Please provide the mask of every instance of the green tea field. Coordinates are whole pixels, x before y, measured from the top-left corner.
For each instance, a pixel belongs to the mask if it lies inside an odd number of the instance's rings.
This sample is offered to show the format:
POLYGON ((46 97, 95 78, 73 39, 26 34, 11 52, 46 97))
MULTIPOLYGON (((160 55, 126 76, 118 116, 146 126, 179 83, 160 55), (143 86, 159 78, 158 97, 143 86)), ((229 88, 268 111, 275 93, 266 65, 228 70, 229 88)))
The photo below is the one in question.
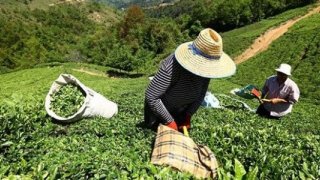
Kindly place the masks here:
MULTIPOLYGON (((126 78, 120 78, 92 75, 73 70, 81 67, 77 64, 63 66, 45 67, 24 70, 0 75, 0 132, 0 178, 19 179, 160 179, 193 179, 192 175, 176 171, 168 167, 155 166, 150 163, 150 158, 156 133, 142 126, 144 93, 149 80, 146 76, 134 79, 126 78), (46 113, 44 106, 44 100, 52 82, 62 73, 69 73, 75 76, 83 83, 118 104, 119 108, 118 114, 110 119, 96 118, 89 118, 70 124, 59 124, 52 120, 46 113)), ((319 121, 320 111, 318 107, 303 100, 296 105, 292 114, 280 121, 264 119, 248 111, 231 99, 225 98, 220 101, 225 105, 226 109, 213 109, 201 107, 192 119, 192 129, 189 136, 197 143, 207 145, 215 154, 219 163, 219 179, 316 179, 320 177, 320 125, 319 121)), ((213 93, 218 95, 225 94, 237 99, 228 92, 232 89, 240 86, 227 80, 212 80, 209 89, 213 93)), ((255 107, 259 104, 254 100, 246 100, 250 106, 255 107)), ((98 72, 98 70, 87 67, 86 70, 98 72)))
MULTIPOLYGON (((106 4, 107 0, 58 0, 0 0, 0 179, 10 180, 67 179, 83 180, 88 179, 161 179, 165 180, 186 179, 197 179, 191 174, 165 166, 151 165, 151 156, 157 133, 144 126, 144 107, 145 91, 150 81, 148 77, 155 74, 160 62, 175 50, 179 44, 193 40, 203 28, 213 28, 223 37, 223 51, 234 60, 248 49, 258 50, 251 45, 272 30, 280 27, 285 30, 281 35, 260 42, 267 47, 262 51, 252 51, 252 56, 238 64, 236 73, 231 77, 211 80, 208 90, 218 98, 223 108, 209 108, 201 106, 191 120, 191 129, 188 133, 195 143, 209 147, 215 155, 219 165, 217 179, 226 180, 237 179, 285 180, 289 179, 314 180, 320 179, 320 29, 320 1, 316 0, 297 1, 293 0, 278 1, 272 0, 220 1, 194 0, 175 1, 173 5, 156 8, 144 8, 134 6, 117 9, 106 4), (110 119, 100 117, 86 118, 70 123, 61 123, 49 116, 45 109, 45 99, 53 82, 63 73, 73 75, 86 86, 101 94, 118 105, 118 113, 110 119), (264 118, 247 109, 243 102, 254 110, 260 105, 257 99, 244 99, 230 93, 232 89, 244 87, 249 84, 255 85, 261 89, 267 77, 276 74, 275 69, 282 63, 291 64, 293 74, 290 78, 296 82, 300 91, 299 101, 294 105, 292 113, 277 120, 264 118), (283 26, 290 21, 296 21, 289 26, 283 26)), ((73 115, 85 102, 84 91, 71 86, 64 90, 71 96, 57 93, 51 107, 55 113, 64 116, 73 115)), ((123 7, 130 1, 110 1, 114 4, 123 7)), ((131 3, 146 4, 144 0, 132 0, 131 3)), ((164 3, 173 1, 160 1, 164 3)))

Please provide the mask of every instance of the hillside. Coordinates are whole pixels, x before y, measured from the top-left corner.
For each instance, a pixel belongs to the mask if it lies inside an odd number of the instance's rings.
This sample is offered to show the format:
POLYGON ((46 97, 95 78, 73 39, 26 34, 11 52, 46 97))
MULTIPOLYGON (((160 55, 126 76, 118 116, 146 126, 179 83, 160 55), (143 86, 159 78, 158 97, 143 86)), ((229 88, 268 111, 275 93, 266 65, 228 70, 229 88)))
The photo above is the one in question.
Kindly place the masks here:
MULTIPOLYGON (((1 80, 0 85, 0 137, 1 141, 0 146, 0 179, 7 176, 18 178, 31 178, 44 177, 56 179, 103 178, 111 179, 118 178, 148 178, 157 177, 161 179, 189 179, 190 175, 150 164, 150 158, 155 133, 142 127, 144 90, 148 82, 146 77, 136 79, 124 78, 112 78, 93 75, 76 71, 72 69, 84 68, 88 71, 98 71, 98 66, 94 69, 76 64, 69 64, 65 66, 47 67, 31 69, 0 75, 1 80), (71 73, 87 86, 102 94, 119 105, 119 113, 111 119, 94 118, 84 119, 78 122, 64 125, 55 123, 46 114, 43 102, 52 82, 57 78, 60 73, 71 73)), ((216 155, 220 165, 219 174, 220 179, 229 176, 233 176, 243 170, 259 179, 275 179, 303 176, 311 178, 320 177, 318 173, 320 158, 319 121, 316 121, 320 114, 319 108, 313 104, 302 101, 298 103, 292 115, 280 121, 269 121, 247 111, 240 105, 230 99, 219 99, 226 105, 227 109, 209 109, 201 108, 192 121, 193 128, 190 134, 195 142, 207 145, 216 155), (235 170, 235 159, 242 163, 244 169, 235 170)), ((209 90, 217 94, 224 94, 237 85, 224 80, 212 80, 209 90)), ((252 105, 258 102, 247 102, 252 105)))
POLYGON ((38 3, 37 8, 32 10, 18 1, 6 2, 2 2, 0 14, 0 23, 2 27, 0 31, 0 73, 8 72, 14 70, 32 67, 38 64, 43 63, 78 61, 92 61, 89 57, 82 54, 90 53, 95 46, 91 41, 98 39, 104 39, 99 36, 110 35, 109 27, 113 26, 120 21, 120 16, 117 11, 109 7, 93 3, 85 2, 79 2, 73 3, 65 1, 58 1, 63 3, 58 3, 52 6, 44 8, 43 1, 38 0, 31 3, 38 3), (90 52, 86 52, 90 49, 90 52))
POLYGON ((254 83, 262 87, 265 78, 274 74, 274 69, 281 63, 287 63, 292 65, 293 73, 292 77, 299 86, 300 88, 302 97, 308 99, 314 103, 319 104, 320 102, 320 94, 319 87, 320 81, 319 77, 320 67, 319 60, 320 56, 319 52, 320 36, 319 34, 320 30, 320 14, 316 14, 304 19, 297 23, 286 33, 277 40, 273 42, 267 50, 250 59, 250 60, 239 65, 239 69, 236 76, 232 79, 233 82, 237 82, 242 85, 254 83))
POLYGON ((132 5, 137 5, 143 7, 150 7, 157 6, 163 4, 169 3, 173 3, 180 0, 95 0, 93 1, 104 3, 106 3, 113 6, 117 8, 126 8, 132 5))
MULTIPOLYGON (((84 8, 86 5, 89 10, 88 17, 96 21, 97 22, 105 22, 114 23, 119 21, 119 15, 117 14, 117 10, 105 5, 102 6, 98 4, 93 1, 87 0, 29 0, 31 1, 25 0, 27 1, 19 0, 14 0, 10 1, 0 0, 0 8, 4 11, 10 11, 14 9, 17 14, 23 13, 27 16, 26 12, 32 12, 32 11, 41 9, 42 10, 47 10, 55 6, 64 6, 73 5, 84 8)), ((32 19, 27 19, 30 20, 32 19)))
MULTIPOLYGON (((44 63, 67 62, 81 62, 107 66, 123 71, 147 74, 153 74, 161 60, 172 52, 181 43, 192 40, 204 27, 212 27, 218 31, 221 26, 229 29, 258 21, 273 14, 281 12, 294 7, 302 7, 293 10, 289 13, 281 14, 272 18, 282 17, 289 19, 298 16, 305 10, 305 4, 312 4, 313 0, 306 2, 299 2, 287 1, 267 9, 254 3, 255 1, 242 2, 235 8, 239 10, 243 7, 250 7, 246 12, 245 17, 240 16, 230 22, 230 17, 235 12, 223 3, 213 4, 208 1, 202 0, 197 3, 190 1, 180 1, 170 8, 175 12, 185 11, 189 13, 188 9, 180 9, 180 7, 189 7, 190 15, 183 14, 177 17, 149 17, 140 6, 131 6, 123 12, 106 6, 102 3, 90 1, 74 0, 49 1, 47 7, 44 0, 25 1, 15 0, 13 1, 1 1, 0 23, 4 28, 0 28, 0 73, 8 72, 33 67, 38 64, 44 63), (261 13, 268 11, 268 16, 260 16, 254 9, 261 9, 261 13), (213 11, 213 9, 219 10, 219 12, 213 11)), ((271 27, 283 21, 280 19, 266 20, 268 24, 263 24, 261 29, 248 37, 253 39, 265 30, 266 26, 271 27)), ((230 49, 240 52, 242 47, 246 49, 248 41, 230 49)), ((272 0, 267 0, 265 5, 272 6, 272 0)), ((226 39, 227 45, 228 49, 228 39, 226 39)))
POLYGON ((45 9, 45 10, 52 6, 60 4, 81 4, 85 1, 83 0, 14 0, 8 1, 4 0, 0 0, 0 4, 2 8, 8 8, 17 9, 15 8, 30 9, 32 10, 37 9, 45 9))
POLYGON ((223 38, 224 44, 224 49, 231 57, 235 58, 243 53, 248 48, 254 43, 254 41, 264 34, 270 29, 280 26, 286 22, 295 19, 304 15, 314 8, 314 5, 310 5, 303 7, 289 10, 276 16, 271 17, 249 25, 229 31, 225 32, 221 34, 223 38))
POLYGON ((292 9, 302 7, 308 5, 313 4, 318 0, 307 0, 303 1, 289 0, 285 1, 263 0, 248 0, 244 1, 232 0, 227 1, 223 0, 207 1, 209 0, 182 0, 184 1, 179 1, 170 6, 164 6, 147 10, 146 13, 150 16, 156 18, 168 17, 173 18, 186 27, 190 32, 188 33, 195 35, 199 26, 206 27, 211 27, 220 32, 224 32, 255 23, 260 21, 277 15, 292 9))
POLYGON ((289 27, 290 28, 296 23, 303 19, 320 12, 320 4, 318 4, 315 8, 311 9, 308 13, 300 17, 293 19, 288 20, 290 21, 285 22, 277 27, 272 28, 268 30, 258 38, 256 39, 252 45, 248 48, 240 55, 234 59, 235 63, 238 64, 243 62, 254 56, 258 55, 257 54, 266 50, 272 42, 276 40, 288 31, 289 27))
MULTIPOLYGON (((318 74, 320 65, 315 59, 319 58, 319 47, 318 49, 319 39, 317 35, 319 30, 319 22, 316 17, 319 17, 319 13, 302 20, 295 24, 282 36, 277 40, 272 43, 268 50, 249 59, 248 62, 238 65, 238 69, 237 74, 231 81, 240 85, 255 84, 262 88, 265 78, 274 74, 274 70, 280 63, 285 62, 293 65, 293 78, 299 85, 303 98, 308 101, 312 101, 315 103, 319 103, 319 95, 320 91, 317 88, 319 84, 318 74), (307 74, 303 72, 309 72, 307 74)), ((267 30, 277 26, 291 19, 298 19, 295 17, 302 17, 315 7, 310 6, 302 8, 288 11, 278 16, 241 28, 230 31, 222 34, 224 41, 224 48, 234 59, 247 49, 260 35, 265 33, 267 30)))

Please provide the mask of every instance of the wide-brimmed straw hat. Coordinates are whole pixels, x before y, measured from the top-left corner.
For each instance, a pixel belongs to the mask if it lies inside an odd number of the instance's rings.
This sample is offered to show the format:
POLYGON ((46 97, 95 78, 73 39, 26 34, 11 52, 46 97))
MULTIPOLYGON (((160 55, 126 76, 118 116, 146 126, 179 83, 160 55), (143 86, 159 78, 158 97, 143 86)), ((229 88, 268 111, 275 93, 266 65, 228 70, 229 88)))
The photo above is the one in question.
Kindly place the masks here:
POLYGON ((180 65, 189 71, 199 76, 209 78, 219 78, 226 77, 230 76, 234 74, 236 70, 236 66, 234 62, 227 54, 223 52, 223 45, 221 36, 215 31, 212 29, 208 28, 201 31, 198 36, 194 41, 181 44, 175 51, 175 56, 180 65))
POLYGON ((279 68, 275 69, 277 72, 280 72, 289 76, 291 76, 291 66, 288 64, 283 64, 285 63, 281 64, 280 64, 279 68))

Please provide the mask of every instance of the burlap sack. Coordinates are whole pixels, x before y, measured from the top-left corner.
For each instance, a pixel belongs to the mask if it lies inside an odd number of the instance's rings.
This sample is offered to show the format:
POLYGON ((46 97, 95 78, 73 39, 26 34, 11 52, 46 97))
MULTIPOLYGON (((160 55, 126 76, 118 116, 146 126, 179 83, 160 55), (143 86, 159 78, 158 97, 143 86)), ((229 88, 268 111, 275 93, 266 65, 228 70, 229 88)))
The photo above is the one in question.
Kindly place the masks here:
POLYGON ((118 113, 118 108, 117 104, 105 98, 105 97, 84 85, 78 79, 73 76, 69 74, 61 74, 53 83, 46 97, 45 102, 45 108, 48 114, 55 119, 62 122, 73 122, 85 117, 90 117, 99 116, 107 118, 111 118, 113 116, 118 113), (70 83, 77 86, 85 93, 85 101, 81 107, 76 113, 69 117, 63 117, 59 116, 51 110, 51 102, 52 98, 51 95, 59 90, 59 88, 70 83))
POLYGON ((158 129, 155 143, 151 159, 151 163, 158 165, 167 165, 174 168, 179 170, 188 172, 192 174, 198 178, 214 178, 217 176, 217 172, 218 164, 215 156, 209 148, 205 146, 195 144, 193 140, 179 132, 172 129, 168 127, 163 125, 159 125, 158 129))

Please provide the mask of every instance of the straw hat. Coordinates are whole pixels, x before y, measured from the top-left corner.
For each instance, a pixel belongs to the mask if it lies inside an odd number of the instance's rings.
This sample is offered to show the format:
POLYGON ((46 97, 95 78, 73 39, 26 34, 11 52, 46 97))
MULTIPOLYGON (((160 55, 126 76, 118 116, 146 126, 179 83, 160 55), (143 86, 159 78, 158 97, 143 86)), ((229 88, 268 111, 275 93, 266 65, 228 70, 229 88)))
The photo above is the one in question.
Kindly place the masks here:
POLYGON ((180 65, 189 71, 199 76, 209 78, 220 78, 230 76, 234 74, 236 70, 235 64, 229 56, 223 52, 223 45, 221 36, 215 31, 212 29, 208 28, 201 31, 198 36, 194 41, 181 44, 175 51, 175 56, 180 65))
POLYGON ((291 66, 287 64, 283 64, 285 63, 281 64, 280 64, 279 68, 275 69, 278 73, 279 72, 286 74, 286 75, 291 76, 291 66))

